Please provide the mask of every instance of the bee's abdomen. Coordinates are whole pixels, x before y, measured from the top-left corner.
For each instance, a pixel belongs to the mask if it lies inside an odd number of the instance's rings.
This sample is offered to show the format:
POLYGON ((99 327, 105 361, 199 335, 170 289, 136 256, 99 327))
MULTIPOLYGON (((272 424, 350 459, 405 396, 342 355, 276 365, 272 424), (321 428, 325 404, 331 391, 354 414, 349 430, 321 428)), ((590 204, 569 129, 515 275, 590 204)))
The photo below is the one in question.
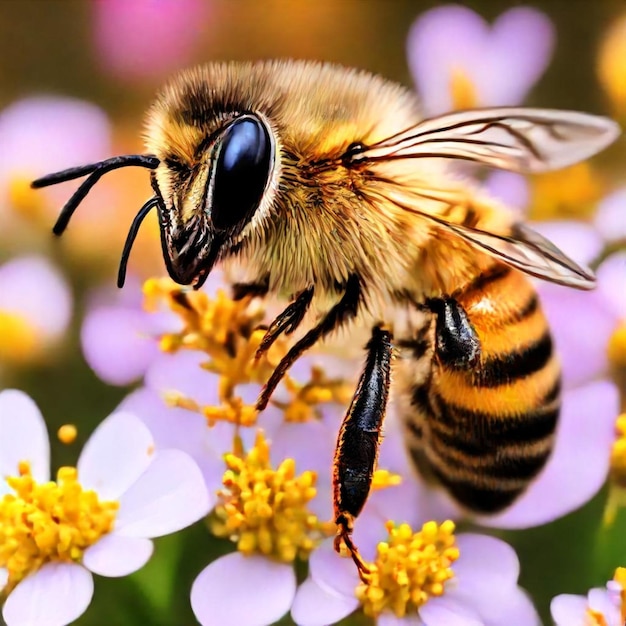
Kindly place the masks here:
POLYGON ((427 462, 431 471, 460 503, 477 512, 496 512, 511 504, 524 490, 545 464, 551 451, 559 410, 560 372, 548 327, 531 283, 520 273, 498 265, 454 296, 465 311, 480 341, 481 353, 476 362, 464 367, 451 366, 435 356, 430 380, 412 388, 411 405, 423 418, 412 421, 422 424, 421 450, 414 450, 421 463, 427 462))

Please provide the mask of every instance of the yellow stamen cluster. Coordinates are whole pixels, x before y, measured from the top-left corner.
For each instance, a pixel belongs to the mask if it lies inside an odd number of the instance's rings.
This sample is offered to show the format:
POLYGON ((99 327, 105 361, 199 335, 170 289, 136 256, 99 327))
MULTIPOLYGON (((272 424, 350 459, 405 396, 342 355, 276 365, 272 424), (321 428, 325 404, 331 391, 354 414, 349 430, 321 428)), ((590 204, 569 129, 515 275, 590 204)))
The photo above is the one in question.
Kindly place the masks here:
POLYGON ((604 514, 604 523, 611 526, 614 522, 619 508, 626 505, 626 413, 619 415, 616 421, 616 439, 612 447, 610 457, 610 466, 609 475, 610 483, 609 494, 604 514))
POLYGON ((452 108, 456 110, 470 109, 478 107, 479 103, 476 88, 473 82, 461 68, 454 68, 451 73, 449 87, 452 98, 452 108))
POLYGON ((72 424, 65 424, 58 428, 57 435, 60 442, 66 445, 72 444, 76 439, 78 432, 77 427, 72 424))
POLYGON ((453 577, 452 564, 459 556, 454 534, 455 527, 453 521, 446 521, 439 525, 433 521, 425 523, 421 530, 414 533, 408 523, 397 526, 391 521, 386 523, 389 534, 388 541, 379 543, 375 562, 369 566, 368 583, 362 582, 355 592, 366 615, 376 617, 386 610, 391 611, 398 617, 403 617, 408 613, 416 611, 427 602, 430 597, 442 596, 445 583, 453 577))
POLYGON ((322 538, 334 532, 334 527, 321 522, 308 508, 308 503, 316 494, 316 472, 306 471, 297 477, 294 459, 286 459, 276 469, 272 469, 270 461, 270 447, 262 432, 259 431, 253 448, 246 454, 227 454, 225 458, 227 469, 223 477, 224 489, 218 492, 219 501, 211 521, 211 529, 218 537, 226 537, 237 543, 238 550, 247 555, 259 553, 283 562, 293 562, 296 557, 306 558, 322 538))
POLYGON ((38 333, 28 321, 21 316, 16 314, 0 310, 0 362, 24 363, 29 361, 39 353, 38 333))
MULTIPOLYGON (((261 326, 266 313, 258 299, 246 298, 236 301, 220 290, 214 300, 203 292, 186 290, 167 280, 151 279, 144 284, 147 310, 155 310, 162 302, 182 319, 183 327, 180 332, 164 335, 161 339, 161 348, 168 353, 183 349, 200 350, 209 356, 203 367, 218 376, 218 405, 201 407, 195 401, 175 393, 168 394, 167 399, 171 405, 204 413, 210 426, 219 420, 245 426, 253 426, 256 422, 257 412, 254 406, 245 404, 237 394, 237 386, 251 383, 264 384, 289 347, 284 337, 279 337, 272 347, 259 358, 255 356, 266 331, 261 326)), ((351 389, 344 381, 328 379, 320 368, 312 368, 311 379, 302 385, 287 375, 283 380, 290 399, 274 403, 283 410, 285 421, 304 422, 317 417, 319 404, 329 402, 348 404, 351 389)))
POLYGON ((606 187, 599 173, 592 169, 588 162, 583 162, 557 171, 543 174, 534 178, 532 188, 532 197, 530 205, 532 209, 531 215, 532 219, 549 219, 569 217, 589 217, 594 213, 597 203, 605 192, 606 187))
POLYGON ((612 367, 617 370, 626 369, 626 322, 622 322, 613 333, 609 339, 609 343, 607 348, 609 361, 612 367))
POLYGON ((37 483, 31 474, 29 464, 22 463, 18 476, 7 477, 7 482, 14 492, 5 495, 0 501, 0 567, 8 570, 8 584, 4 591, 9 591, 26 576, 50 561, 80 561, 84 551, 112 529, 119 503, 110 501, 100 501, 94 491, 85 491, 79 483, 75 467, 64 467, 59 469, 56 482, 37 483))

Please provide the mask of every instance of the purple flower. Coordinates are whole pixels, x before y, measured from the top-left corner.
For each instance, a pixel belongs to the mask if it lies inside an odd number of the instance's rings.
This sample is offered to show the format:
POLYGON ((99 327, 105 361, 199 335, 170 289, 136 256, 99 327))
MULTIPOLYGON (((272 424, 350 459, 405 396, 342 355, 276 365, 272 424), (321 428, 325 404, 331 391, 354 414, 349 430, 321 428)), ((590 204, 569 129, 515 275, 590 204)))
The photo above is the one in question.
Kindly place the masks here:
POLYGON ((567 594, 561 594, 553 599, 550 606, 551 614, 556 626, 623 626, 626 620, 626 568, 618 568, 613 579, 607 583, 606 588, 595 588, 590 590, 586 596, 567 594))
POLYGON ((176 450, 155 450, 154 441, 147 427, 131 413, 116 413, 103 421, 86 444, 76 467, 60 468, 56 482, 49 482, 49 443, 43 418, 33 401, 23 392, 10 390, 0 393, 0 473, 3 479, 0 503, 0 578, 6 598, 2 614, 8 626, 30 623, 63 625, 74 621, 87 609, 93 594, 93 573, 113 577, 124 576, 141 568, 151 556, 153 547, 150 538, 172 533, 189 525, 206 514, 211 504, 198 468, 188 455, 176 450))
POLYGON ((72 295, 66 282, 58 270, 46 258, 35 256, 25 256, 16 258, 0 266, 0 361, 23 362, 44 358, 49 354, 50 347, 62 337, 68 327, 72 312, 72 295))
MULTIPOLYGON (((309 576, 298 590, 291 611, 292 616, 299 626, 320 626, 335 623, 365 604, 370 615, 372 608, 383 609, 374 613, 377 624, 387 626, 434 626, 453 624, 468 626, 493 626, 501 624, 524 626, 539 624, 537 613, 527 595, 517 584, 519 565, 515 552, 503 541, 487 536, 466 533, 456 537, 457 559, 451 554, 451 563, 445 576, 440 573, 446 565, 446 558, 434 564, 429 558, 437 548, 426 539, 422 539, 428 546, 428 552, 422 552, 414 546, 393 555, 393 539, 379 547, 376 565, 381 573, 373 594, 360 582, 352 560, 339 558, 330 545, 325 545, 311 555, 309 576), (427 587, 428 579, 435 572, 445 582, 427 587), (411 566, 420 567, 421 559, 425 561, 422 573, 413 580, 411 566), (388 578, 384 576, 385 564, 394 565, 393 574, 388 578)), ((375 544, 361 543, 364 552, 375 553, 375 544)), ((395 532, 402 533, 409 526, 400 526, 395 532)), ((428 523, 426 529, 436 528, 435 523, 428 523)), ((432 537, 432 531, 425 537, 432 537)))
POLYGON ((426 115, 431 116, 454 109, 519 104, 543 73, 552 55, 554 36, 552 24, 544 13, 528 7, 516 7, 501 14, 491 27, 480 15, 465 7, 452 4, 431 9, 420 16, 412 26, 407 41, 409 65, 426 115))
POLYGON ((208 36, 210 13, 210 3, 206 0, 134 0, 130 2, 123 0, 98 0, 93 3, 94 34, 97 56, 104 69, 114 75, 127 80, 132 80, 159 77, 191 62, 199 43, 208 36))

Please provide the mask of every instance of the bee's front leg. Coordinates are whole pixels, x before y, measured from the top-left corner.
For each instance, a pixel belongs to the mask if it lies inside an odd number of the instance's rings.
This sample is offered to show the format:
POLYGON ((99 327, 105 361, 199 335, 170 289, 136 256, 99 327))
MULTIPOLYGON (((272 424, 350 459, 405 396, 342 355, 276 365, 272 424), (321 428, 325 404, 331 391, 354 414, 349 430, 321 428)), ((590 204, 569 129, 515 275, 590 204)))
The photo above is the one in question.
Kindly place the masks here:
POLYGON ((367 354, 366 362, 353 399, 339 431, 334 463, 333 484, 335 521, 337 525, 337 534, 335 540, 335 549, 340 553, 346 547, 359 570, 360 577, 365 580, 369 572, 351 538, 354 522, 361 511, 368 497, 378 454, 378 448, 381 438, 381 430, 387 406, 392 353, 392 333, 375 326, 370 340, 366 346, 367 354))

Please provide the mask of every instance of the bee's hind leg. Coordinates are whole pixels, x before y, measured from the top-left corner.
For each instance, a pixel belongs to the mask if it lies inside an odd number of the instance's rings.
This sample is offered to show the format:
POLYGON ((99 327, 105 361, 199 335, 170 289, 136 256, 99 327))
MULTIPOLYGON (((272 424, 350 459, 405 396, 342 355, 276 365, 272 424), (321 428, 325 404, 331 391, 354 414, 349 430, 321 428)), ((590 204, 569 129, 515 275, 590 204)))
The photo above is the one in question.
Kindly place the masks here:
POLYGON ((354 522, 360 513, 368 497, 378 454, 382 424, 384 419, 388 398, 392 352, 392 336, 390 332, 379 327, 374 327, 371 338, 366 347, 367 357, 356 391, 339 431, 334 462, 333 483, 334 508, 337 533, 335 540, 335 549, 339 552, 347 549, 358 568, 362 579, 366 579, 369 570, 362 560, 351 538, 354 522))

